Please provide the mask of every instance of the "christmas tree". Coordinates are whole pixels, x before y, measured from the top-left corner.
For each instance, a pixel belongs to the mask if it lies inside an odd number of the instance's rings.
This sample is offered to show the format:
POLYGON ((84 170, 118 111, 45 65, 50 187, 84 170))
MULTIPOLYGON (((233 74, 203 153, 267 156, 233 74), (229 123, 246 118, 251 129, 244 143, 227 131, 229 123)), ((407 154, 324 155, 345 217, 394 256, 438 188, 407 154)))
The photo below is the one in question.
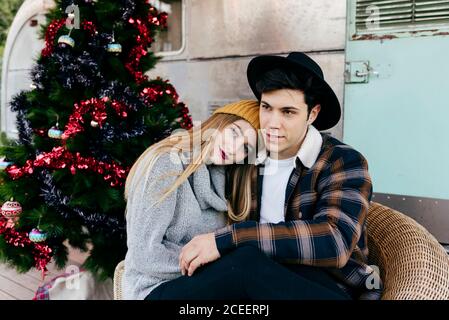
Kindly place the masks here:
POLYGON ((21 92, 12 98, 10 106, 17 116, 18 139, 8 139, 2 134, 0 173, 0 198, 2 205, 0 220, 0 261, 7 263, 23 273, 35 267, 45 273, 47 264, 53 259, 60 270, 67 264, 68 245, 89 253, 83 266, 102 280, 112 276, 116 265, 126 254, 126 242, 124 186, 129 169, 141 153, 152 144, 166 137, 176 128, 191 129, 192 123, 188 109, 180 102, 174 87, 167 81, 160 78, 149 79, 145 72, 153 68, 159 59, 150 49, 156 35, 167 27, 167 14, 156 9, 149 0, 57 0, 54 9, 47 13, 47 19, 39 35, 46 43, 31 72, 32 84, 30 90, 21 92))

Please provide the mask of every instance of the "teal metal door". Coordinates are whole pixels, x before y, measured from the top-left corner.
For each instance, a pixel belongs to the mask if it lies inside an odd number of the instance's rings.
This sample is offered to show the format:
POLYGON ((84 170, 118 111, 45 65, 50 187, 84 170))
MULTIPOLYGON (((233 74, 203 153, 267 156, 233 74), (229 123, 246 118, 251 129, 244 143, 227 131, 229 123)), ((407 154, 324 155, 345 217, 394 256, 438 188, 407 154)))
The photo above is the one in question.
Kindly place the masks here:
POLYGON ((449 243, 449 1, 399 0, 348 0, 345 89, 343 140, 363 153, 368 160, 375 194, 373 200, 386 204, 411 216, 421 223, 443 243, 449 243))

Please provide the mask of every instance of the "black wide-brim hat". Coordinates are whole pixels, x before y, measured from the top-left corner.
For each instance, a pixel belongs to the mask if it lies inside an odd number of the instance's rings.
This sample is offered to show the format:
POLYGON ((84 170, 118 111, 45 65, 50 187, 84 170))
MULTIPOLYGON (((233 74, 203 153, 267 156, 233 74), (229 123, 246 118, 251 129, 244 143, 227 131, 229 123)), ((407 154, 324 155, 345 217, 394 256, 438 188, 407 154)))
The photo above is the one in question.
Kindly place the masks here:
POLYGON ((322 70, 318 64, 304 53, 298 52, 292 52, 287 57, 268 55, 264 55, 253 58, 250 62, 247 69, 247 75, 249 84, 253 92, 259 101, 261 100, 261 94, 256 88, 256 84, 266 72, 278 68, 291 71, 298 74, 299 78, 303 78, 304 72, 313 76, 313 82, 319 84, 321 88, 320 101, 321 109, 316 120, 313 122, 313 126, 319 130, 324 130, 329 129, 337 124, 341 116, 341 111, 340 104, 336 95, 328 83, 324 80, 324 76, 322 70))

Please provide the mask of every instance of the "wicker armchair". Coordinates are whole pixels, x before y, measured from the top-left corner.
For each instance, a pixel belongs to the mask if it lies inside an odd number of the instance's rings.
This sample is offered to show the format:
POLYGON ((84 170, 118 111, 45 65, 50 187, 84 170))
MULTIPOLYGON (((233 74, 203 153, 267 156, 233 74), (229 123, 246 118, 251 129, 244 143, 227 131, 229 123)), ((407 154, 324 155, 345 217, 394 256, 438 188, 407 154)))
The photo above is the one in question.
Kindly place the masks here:
POLYGON ((383 300, 416 300, 420 299, 431 300, 449 300, 449 258, 443 247, 439 243, 427 230, 412 219, 397 211, 372 201, 367 218, 369 257, 370 263, 379 266, 384 285, 383 300))
MULTIPOLYGON (((368 244, 370 252, 369 263, 379 267, 384 285, 383 300, 425 299, 434 300, 434 299, 449 300, 449 258, 444 249, 427 230, 412 219, 397 211, 372 201, 367 218, 368 244)), ((124 269, 124 260, 116 266, 114 278, 114 300, 122 300, 121 283, 122 276, 124 269)))
POLYGON ((114 300, 122 300, 122 288, 121 284, 122 280, 122 276, 124 272, 124 260, 122 260, 115 268, 113 285, 114 295, 114 300))

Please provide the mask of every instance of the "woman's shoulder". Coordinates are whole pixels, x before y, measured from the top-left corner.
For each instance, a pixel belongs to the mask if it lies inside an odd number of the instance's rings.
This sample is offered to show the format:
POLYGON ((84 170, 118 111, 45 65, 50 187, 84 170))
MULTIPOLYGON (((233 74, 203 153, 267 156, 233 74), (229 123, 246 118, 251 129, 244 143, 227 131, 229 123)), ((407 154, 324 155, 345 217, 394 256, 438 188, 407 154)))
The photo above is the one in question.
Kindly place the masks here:
POLYGON ((179 154, 175 152, 162 152, 156 155, 152 151, 149 153, 147 153, 145 158, 141 160, 139 164, 136 169, 135 176, 138 181, 146 181, 150 180, 159 179, 167 174, 171 175, 179 173, 183 170, 179 154), (149 159, 153 158, 153 160, 149 159), (146 177, 143 179, 141 178, 146 177))
POLYGON ((180 153, 176 152, 164 152, 160 154, 159 154, 154 165, 158 167, 158 169, 162 170, 177 169, 182 169, 182 159, 180 153))

